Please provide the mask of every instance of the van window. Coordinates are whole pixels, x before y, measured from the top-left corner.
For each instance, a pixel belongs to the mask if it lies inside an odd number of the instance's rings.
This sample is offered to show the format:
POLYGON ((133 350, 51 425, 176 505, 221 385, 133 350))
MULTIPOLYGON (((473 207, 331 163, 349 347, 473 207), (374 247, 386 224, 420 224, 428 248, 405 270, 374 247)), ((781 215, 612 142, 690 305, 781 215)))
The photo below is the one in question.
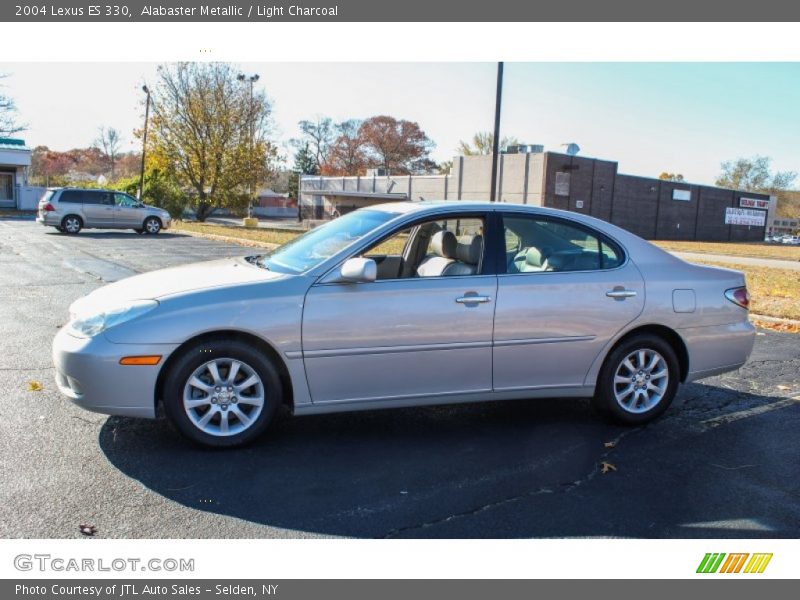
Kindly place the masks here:
POLYGON ((61 203, 82 203, 82 192, 75 190, 63 190, 58 200, 61 203))
POLYGON ((113 205, 114 203, 112 193, 104 191, 83 191, 83 204, 113 205))

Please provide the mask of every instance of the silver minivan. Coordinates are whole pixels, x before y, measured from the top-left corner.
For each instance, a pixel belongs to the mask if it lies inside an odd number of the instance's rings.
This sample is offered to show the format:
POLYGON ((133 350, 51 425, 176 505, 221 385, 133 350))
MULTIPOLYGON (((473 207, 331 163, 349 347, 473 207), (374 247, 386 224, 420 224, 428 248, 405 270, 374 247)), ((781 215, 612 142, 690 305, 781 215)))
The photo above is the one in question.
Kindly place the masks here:
POLYGON ((148 206, 126 193, 111 190, 71 188, 54 188, 47 191, 40 200, 38 207, 37 221, 43 225, 55 227, 61 233, 76 234, 83 228, 122 229, 132 229, 139 233, 156 234, 170 226, 171 218, 168 212, 160 208, 148 206))

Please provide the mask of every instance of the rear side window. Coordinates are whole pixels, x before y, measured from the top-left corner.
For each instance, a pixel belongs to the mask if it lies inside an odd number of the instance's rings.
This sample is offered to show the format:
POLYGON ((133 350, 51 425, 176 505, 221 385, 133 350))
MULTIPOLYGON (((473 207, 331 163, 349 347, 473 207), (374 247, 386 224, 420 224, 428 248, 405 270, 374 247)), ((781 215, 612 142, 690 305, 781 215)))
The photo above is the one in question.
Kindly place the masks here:
POLYGON ((82 203, 82 192, 75 190, 63 190, 58 200, 61 203, 82 203))
POLYGON ((537 216, 503 217, 505 231, 507 264, 507 273, 563 272, 600 270, 614 268, 623 263, 623 252, 612 242, 604 238, 600 233, 568 221, 537 216), (510 239, 515 243, 509 244, 510 239))
POLYGON ((113 205, 113 194, 108 192, 98 191, 83 191, 83 204, 90 204, 113 205))

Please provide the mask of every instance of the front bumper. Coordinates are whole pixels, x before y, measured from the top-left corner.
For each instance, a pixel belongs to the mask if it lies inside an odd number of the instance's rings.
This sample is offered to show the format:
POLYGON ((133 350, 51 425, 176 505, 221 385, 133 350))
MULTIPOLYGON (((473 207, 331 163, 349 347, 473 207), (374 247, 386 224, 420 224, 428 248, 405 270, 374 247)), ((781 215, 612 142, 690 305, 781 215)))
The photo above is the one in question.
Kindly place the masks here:
POLYGON ((103 334, 90 338, 77 338, 68 333, 63 327, 54 338, 52 352, 58 389, 75 404, 87 410, 111 415, 155 418, 155 390, 158 374, 167 357, 178 345, 150 344, 118 344, 110 342, 103 334), (121 357, 158 354, 163 357, 157 366, 124 366, 119 364, 121 357))

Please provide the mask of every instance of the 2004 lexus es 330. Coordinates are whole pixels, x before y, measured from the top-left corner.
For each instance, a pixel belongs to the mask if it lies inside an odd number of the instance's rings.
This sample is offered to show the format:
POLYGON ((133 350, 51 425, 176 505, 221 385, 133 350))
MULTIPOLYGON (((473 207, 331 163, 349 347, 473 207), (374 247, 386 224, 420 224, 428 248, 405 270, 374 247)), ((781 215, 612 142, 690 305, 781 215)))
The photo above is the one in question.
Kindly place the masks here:
POLYGON ((518 205, 460 202, 401 202, 360 209, 332 221, 266 254, 193 264, 146 273, 105 286, 74 302, 70 320, 54 339, 53 355, 59 389, 78 405, 96 412, 137 417, 154 417, 161 407, 178 430, 194 441, 213 446, 235 446, 261 435, 281 404, 297 415, 406 406, 541 397, 591 397, 598 411, 630 425, 649 421, 667 410, 680 383, 736 369, 746 362, 754 343, 754 330, 748 320, 748 295, 741 272, 691 265, 624 230, 581 214, 518 205))

